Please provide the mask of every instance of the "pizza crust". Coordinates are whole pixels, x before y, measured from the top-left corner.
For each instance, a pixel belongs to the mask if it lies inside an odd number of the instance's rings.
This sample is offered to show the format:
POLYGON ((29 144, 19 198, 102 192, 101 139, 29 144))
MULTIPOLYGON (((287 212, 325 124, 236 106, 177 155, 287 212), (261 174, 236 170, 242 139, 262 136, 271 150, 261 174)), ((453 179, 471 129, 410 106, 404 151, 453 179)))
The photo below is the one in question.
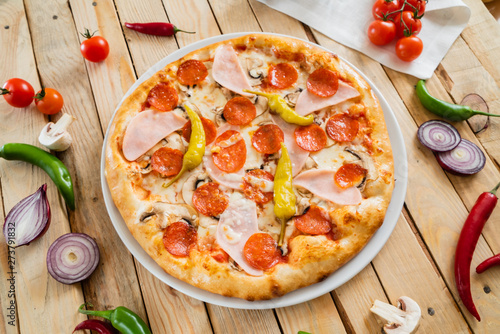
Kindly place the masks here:
MULTIPOLYGON (((151 257, 169 274, 196 287, 225 296, 242 298, 248 300, 261 300, 275 298, 302 287, 308 286, 324 279, 347 262, 363 248, 383 222, 394 185, 394 177, 392 152, 382 110, 374 93, 360 75, 335 55, 302 41, 289 38, 260 34, 255 34, 221 42, 193 52, 170 64, 140 85, 120 106, 111 124, 106 145, 105 174, 113 200, 133 236, 151 257), (162 239, 165 222, 161 221, 164 216, 157 214, 141 220, 154 202, 159 201, 161 197, 141 187, 142 175, 138 164, 127 161, 122 154, 121 146, 126 128, 131 119, 141 110, 150 90, 159 82, 175 79, 176 68, 186 59, 210 60, 218 44, 229 44, 234 46, 281 50, 285 58, 302 54, 306 56, 302 63, 304 67, 321 65, 338 71, 342 80, 356 88, 361 95, 352 102, 364 104, 367 118, 371 126, 372 158, 377 177, 368 181, 363 192, 365 198, 359 206, 346 206, 330 205, 330 217, 337 227, 340 239, 332 240, 323 235, 318 236, 298 235, 288 240, 288 262, 278 264, 258 277, 248 275, 231 262, 218 262, 206 251, 200 251, 197 247, 192 249, 189 257, 172 256, 163 245, 162 239)), ((176 188, 178 199, 183 202, 179 188, 176 188)), ((190 175, 184 175, 180 181, 184 180, 190 175)))

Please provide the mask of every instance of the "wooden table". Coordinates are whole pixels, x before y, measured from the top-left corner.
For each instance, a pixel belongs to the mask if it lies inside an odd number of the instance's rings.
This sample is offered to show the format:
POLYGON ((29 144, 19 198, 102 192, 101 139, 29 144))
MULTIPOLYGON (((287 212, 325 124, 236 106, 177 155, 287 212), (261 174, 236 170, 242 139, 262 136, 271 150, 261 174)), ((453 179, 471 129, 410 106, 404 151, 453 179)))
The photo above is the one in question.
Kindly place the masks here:
MULTIPOLYGON (((76 311, 80 304, 90 302, 99 310, 124 305, 141 315, 155 333, 295 333, 300 330, 316 333, 378 333, 381 327, 369 310, 375 298, 395 304, 399 296, 406 295, 416 300, 422 308, 421 333, 500 333, 500 268, 494 268, 481 275, 472 274, 472 294, 483 320, 479 323, 468 313, 458 296, 453 275, 453 260, 457 241, 463 222, 479 194, 492 188, 500 179, 500 120, 492 118, 488 128, 476 136, 466 122, 456 124, 462 136, 480 145, 488 155, 486 167, 475 176, 459 177, 443 172, 430 151, 420 145, 416 137, 417 126, 434 116, 423 108, 414 93, 416 78, 390 70, 360 53, 347 48, 302 24, 253 0, 188 0, 180 1, 86 0, 0 0, 0 82, 12 77, 22 77, 38 89, 43 85, 58 89, 65 98, 64 111, 78 118, 70 130, 76 140, 69 150, 58 155, 70 169, 76 188, 77 210, 68 211, 52 182, 43 171, 25 163, 0 160, 0 215, 4 216, 16 203, 46 182, 53 215, 47 235, 28 246, 10 250, 0 237, 0 333, 71 333, 75 325, 87 318, 76 311), (328 294, 298 305, 272 310, 241 310, 217 306, 188 297, 164 284, 143 268, 130 254, 114 230, 104 205, 99 176, 101 150, 105 131, 117 104, 136 79, 152 65, 174 51, 196 41, 220 34, 244 31, 265 31, 285 34, 311 40, 336 52, 362 70, 380 89, 394 111, 404 136, 408 159, 409 178, 405 206, 395 229, 386 245, 370 264, 350 281, 328 294), (56 238, 71 231, 87 233, 96 239, 101 251, 101 262, 92 276, 81 284, 65 285, 57 282, 47 272, 45 261, 47 249, 56 238), (83 38, 78 34, 86 28, 96 30, 110 42, 111 53, 106 61, 98 64, 86 62, 80 54, 79 45, 83 38), (174 38, 141 35, 123 27, 124 22, 143 22, 168 21, 197 34, 179 34, 174 38)), ((500 27, 480 0, 463 0, 473 10, 470 22, 428 82, 428 89, 439 98, 458 103, 468 93, 478 93, 488 102, 491 111, 500 111, 500 27)), ((32 107, 16 110, 0 99, 0 145, 9 142, 22 142, 38 145, 38 134, 47 121, 57 119, 59 115, 48 118, 32 107)), ((500 209, 496 209, 487 223, 473 258, 473 268, 485 258, 500 252, 500 209)))

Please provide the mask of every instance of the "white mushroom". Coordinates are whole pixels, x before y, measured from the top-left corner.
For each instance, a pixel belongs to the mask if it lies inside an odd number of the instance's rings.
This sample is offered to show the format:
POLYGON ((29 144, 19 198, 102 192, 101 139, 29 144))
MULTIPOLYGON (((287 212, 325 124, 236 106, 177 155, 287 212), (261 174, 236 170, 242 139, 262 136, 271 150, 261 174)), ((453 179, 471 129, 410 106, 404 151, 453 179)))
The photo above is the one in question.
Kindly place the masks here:
POLYGON ((265 97, 256 95, 255 98, 254 104, 256 108, 256 117, 258 117, 263 114, 267 111, 269 107, 268 104, 268 99, 265 97))
POLYGON ((72 142, 72 138, 70 134, 66 131, 69 126, 75 119, 74 117, 68 114, 64 114, 56 123, 49 122, 42 130, 39 136, 39 142, 44 146, 51 150, 58 151, 63 151, 69 148, 72 142))
POLYGON ((171 224, 181 220, 183 220, 194 226, 198 226, 198 214, 194 208, 185 204, 172 204, 161 202, 154 202, 147 207, 139 216, 139 223, 146 223, 153 219, 154 219, 159 229, 163 229, 171 224))
POLYGON ((375 300, 373 305, 370 311, 377 315, 389 323, 383 326, 384 332, 388 334, 410 334, 415 332, 418 326, 421 315, 421 310, 419 306, 415 301, 408 297, 403 296, 398 299, 398 307, 383 302, 379 300, 375 300))
POLYGON ((287 94, 284 98, 288 105, 293 108, 294 107, 295 107, 298 97, 302 91, 302 89, 300 88, 294 92, 287 94))

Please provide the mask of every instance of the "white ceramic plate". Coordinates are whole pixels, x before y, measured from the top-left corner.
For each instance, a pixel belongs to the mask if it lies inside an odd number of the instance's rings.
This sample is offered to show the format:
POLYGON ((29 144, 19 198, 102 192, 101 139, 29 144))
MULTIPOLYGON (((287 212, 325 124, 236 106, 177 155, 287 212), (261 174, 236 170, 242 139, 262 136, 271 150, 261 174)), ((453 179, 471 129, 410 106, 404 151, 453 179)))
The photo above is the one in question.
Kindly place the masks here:
MULTIPOLYGON (((252 302, 237 298, 226 297, 203 290, 190 285, 169 275, 145 252, 129 231, 122 217, 114 204, 104 175, 105 163, 105 145, 103 145, 101 161, 101 183, 106 207, 112 222, 119 236, 129 250, 143 266, 159 279, 173 288, 191 297, 210 303, 222 306, 245 309, 264 309, 284 307, 301 303, 318 297, 335 289, 349 280, 361 271, 377 254, 385 244, 397 223, 404 201, 407 184, 407 157, 403 137, 396 119, 389 105, 378 90, 362 72, 346 61, 351 66, 368 82, 378 98, 383 110, 393 151, 395 168, 395 186, 383 225, 374 235, 367 245, 352 259, 322 282, 296 290, 281 297, 268 300, 252 302)), ((143 74, 127 92, 117 108, 118 109, 124 99, 132 93, 139 85, 168 64, 182 57, 190 52, 214 43, 244 35, 249 33, 236 33, 232 34, 221 35, 196 42, 174 52, 160 61, 143 74)), ((104 142, 108 141, 109 125, 104 142)))

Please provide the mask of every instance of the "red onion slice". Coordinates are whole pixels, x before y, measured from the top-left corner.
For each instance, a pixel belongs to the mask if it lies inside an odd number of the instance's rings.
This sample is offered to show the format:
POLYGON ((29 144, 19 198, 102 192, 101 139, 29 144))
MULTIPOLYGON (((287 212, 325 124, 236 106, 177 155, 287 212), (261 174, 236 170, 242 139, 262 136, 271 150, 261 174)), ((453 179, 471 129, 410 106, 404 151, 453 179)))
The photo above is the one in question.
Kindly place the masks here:
POLYGON ((23 199, 12 208, 6 218, 3 227, 3 232, 8 246, 15 247, 26 245, 40 237, 46 232, 50 224, 51 216, 50 208, 46 193, 47 184, 44 184, 33 194, 23 199))
POLYGON ((98 245, 90 236, 82 233, 69 233, 57 238, 49 248, 47 255, 47 268, 51 276, 58 281, 65 284, 72 284, 83 280, 89 277, 97 267, 100 257, 98 245))
POLYGON ((422 124, 417 131, 418 138, 421 143, 428 148, 436 152, 444 152, 449 151, 458 146, 461 140, 461 137, 457 129, 452 125, 446 122, 439 120, 431 120, 422 124))
POLYGON ((482 170, 485 165, 486 157, 479 147, 473 143, 463 138, 459 145, 454 149, 452 151, 436 153, 437 160, 443 168, 452 173, 463 175, 472 175, 482 170))

